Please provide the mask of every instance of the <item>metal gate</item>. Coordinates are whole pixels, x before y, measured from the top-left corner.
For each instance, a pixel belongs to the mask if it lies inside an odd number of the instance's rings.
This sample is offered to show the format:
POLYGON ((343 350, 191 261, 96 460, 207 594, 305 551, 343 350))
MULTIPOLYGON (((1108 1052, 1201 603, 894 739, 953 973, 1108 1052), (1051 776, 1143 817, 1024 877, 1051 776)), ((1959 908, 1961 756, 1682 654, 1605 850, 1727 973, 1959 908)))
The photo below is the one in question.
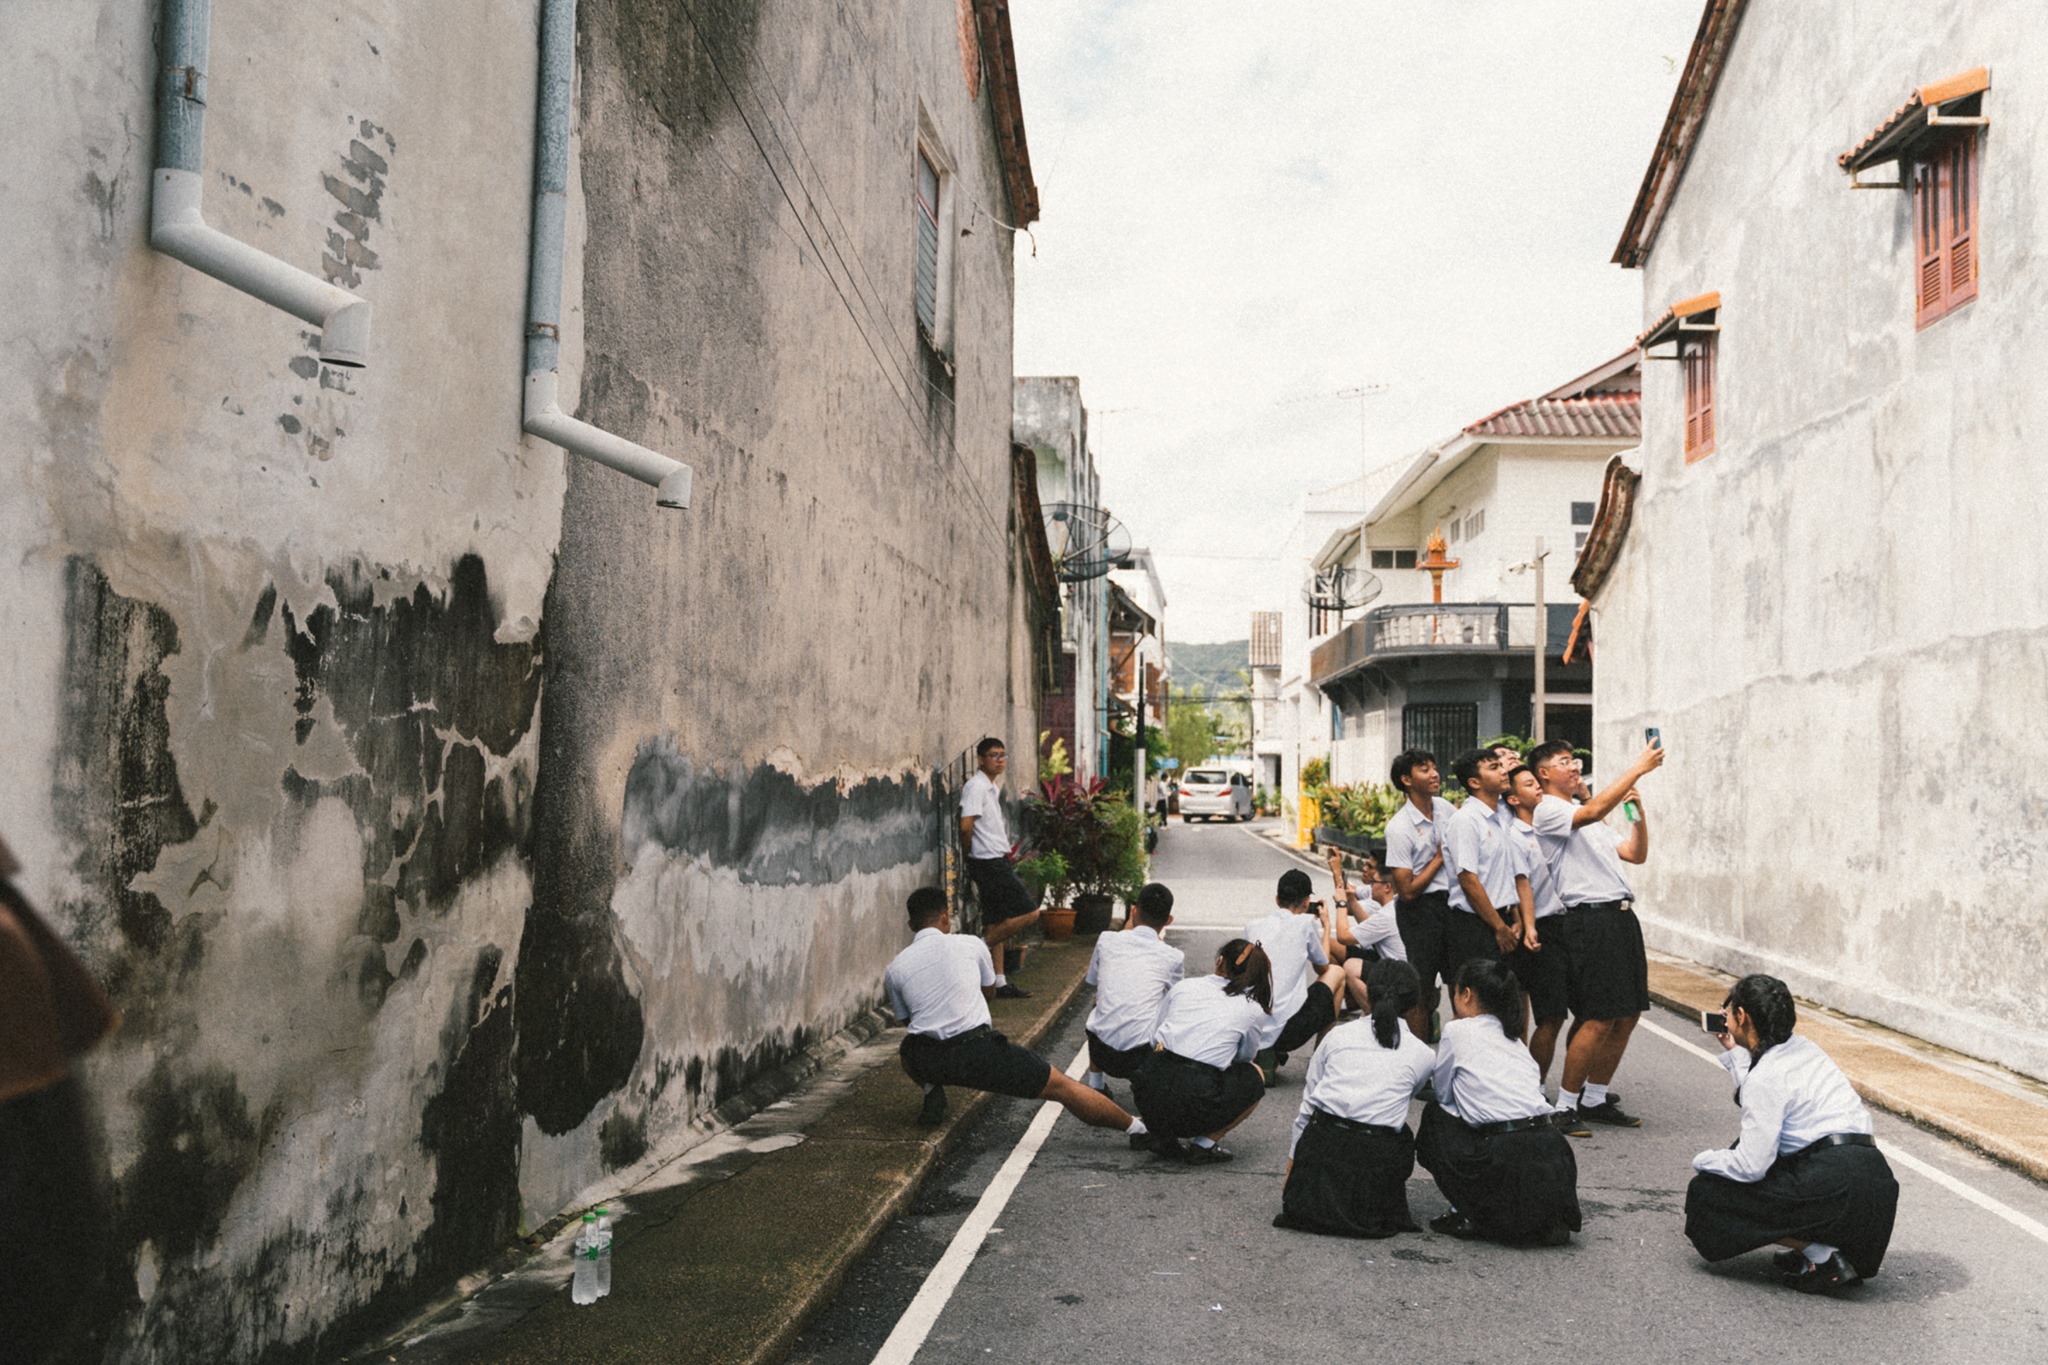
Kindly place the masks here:
POLYGON ((1447 770, 1456 757, 1477 746, 1478 703, 1414 703, 1403 708, 1403 748, 1425 748, 1437 756, 1440 770, 1447 770))

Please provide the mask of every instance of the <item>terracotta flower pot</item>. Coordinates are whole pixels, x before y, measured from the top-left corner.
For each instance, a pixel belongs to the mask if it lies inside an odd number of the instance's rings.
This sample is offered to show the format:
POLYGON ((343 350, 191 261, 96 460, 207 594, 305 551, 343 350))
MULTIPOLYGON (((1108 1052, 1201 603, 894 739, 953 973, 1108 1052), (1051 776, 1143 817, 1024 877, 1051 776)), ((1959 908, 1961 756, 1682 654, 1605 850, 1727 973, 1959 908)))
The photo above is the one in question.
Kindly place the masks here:
POLYGON ((1039 925, 1047 941, 1060 942, 1068 940, 1074 932, 1076 912, 1072 907, 1049 907, 1041 912, 1039 925))

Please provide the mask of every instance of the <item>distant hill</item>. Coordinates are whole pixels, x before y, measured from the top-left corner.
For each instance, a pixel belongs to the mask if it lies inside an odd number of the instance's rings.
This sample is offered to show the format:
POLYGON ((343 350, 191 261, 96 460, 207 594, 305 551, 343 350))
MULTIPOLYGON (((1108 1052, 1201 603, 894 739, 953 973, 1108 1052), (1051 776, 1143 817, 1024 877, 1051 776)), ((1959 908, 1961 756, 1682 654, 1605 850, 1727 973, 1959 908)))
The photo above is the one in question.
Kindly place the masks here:
POLYGON ((1209 695, 1241 692, 1243 684, 1237 672, 1248 666, 1249 642, 1248 638, 1231 641, 1193 644, 1169 641, 1167 650, 1170 667, 1170 682, 1179 687, 1201 686, 1209 695))

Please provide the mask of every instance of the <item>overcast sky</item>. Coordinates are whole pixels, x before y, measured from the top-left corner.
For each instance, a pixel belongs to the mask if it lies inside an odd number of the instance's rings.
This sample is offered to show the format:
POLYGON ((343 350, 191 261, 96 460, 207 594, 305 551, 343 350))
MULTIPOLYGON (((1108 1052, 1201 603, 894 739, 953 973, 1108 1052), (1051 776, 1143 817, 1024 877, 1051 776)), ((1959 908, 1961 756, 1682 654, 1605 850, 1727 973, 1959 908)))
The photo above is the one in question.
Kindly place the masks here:
POLYGON ((1036 0, 1011 7, 1028 140, 1043 207, 1035 245, 1018 235, 1016 373, 1079 375, 1107 504, 1159 558, 1173 641, 1241 638, 1253 609, 1277 606, 1296 586, 1265 556, 1285 537, 1301 495, 1412 452, 1497 408, 1549 389, 1621 351, 1641 327, 1640 274, 1609 264, 1697 26, 1702 0, 1262 0, 1036 0), (1359 400, 1332 396, 1366 382, 1387 387, 1366 401, 1362 447, 1359 400))

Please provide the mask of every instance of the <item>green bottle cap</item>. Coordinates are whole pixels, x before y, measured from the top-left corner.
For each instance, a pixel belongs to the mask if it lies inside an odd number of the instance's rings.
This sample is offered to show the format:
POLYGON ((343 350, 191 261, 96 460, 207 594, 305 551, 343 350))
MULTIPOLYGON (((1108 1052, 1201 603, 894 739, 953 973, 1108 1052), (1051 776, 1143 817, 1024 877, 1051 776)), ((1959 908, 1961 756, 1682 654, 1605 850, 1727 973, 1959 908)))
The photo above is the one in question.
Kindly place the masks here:
POLYGON ((594 1223, 598 1216, 596 1212, 587 1212, 582 1217, 582 1221, 586 1223, 594 1223))

